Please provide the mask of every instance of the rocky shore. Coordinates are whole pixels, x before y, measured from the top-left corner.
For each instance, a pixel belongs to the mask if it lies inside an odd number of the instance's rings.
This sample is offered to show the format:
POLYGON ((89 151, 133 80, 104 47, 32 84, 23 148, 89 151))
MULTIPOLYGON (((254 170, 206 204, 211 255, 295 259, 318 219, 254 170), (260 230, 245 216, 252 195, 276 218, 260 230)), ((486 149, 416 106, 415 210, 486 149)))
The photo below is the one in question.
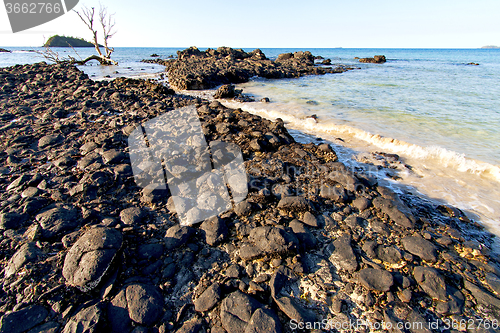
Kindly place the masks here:
POLYGON ((241 83, 246 82, 252 77, 256 76, 268 78, 292 78, 307 75, 319 75, 329 73, 341 73, 353 68, 342 66, 332 67, 315 65, 315 58, 309 51, 280 54, 276 60, 269 60, 261 50, 257 49, 248 53, 240 49, 234 49, 226 47, 220 47, 216 49, 209 49, 202 52, 194 46, 182 51, 178 51, 177 59, 164 59, 142 60, 149 63, 156 63, 166 66, 169 83, 176 90, 191 90, 210 89, 222 84, 241 83))
MULTIPOLYGON (((328 144, 298 144, 288 133, 281 120, 269 121, 242 111, 229 109, 217 103, 175 94, 163 86, 144 81, 128 79, 94 82, 73 66, 38 64, 0 68, 0 250, 2 270, 0 296, 0 332, 290 332, 294 331, 383 332, 497 332, 500 309, 500 267, 497 256, 491 253, 492 236, 454 207, 436 205, 410 194, 399 196, 370 177, 345 168, 328 144), (138 124, 185 105, 196 106, 207 141, 220 140, 237 144, 243 153, 248 179, 248 197, 229 211, 191 226, 181 226, 166 192, 143 190, 134 183, 126 139, 138 124)), ((202 76, 208 58, 191 49, 172 63, 168 73, 179 72, 174 86, 207 88, 220 83, 224 76, 202 76)), ((250 57, 227 59, 228 68, 235 68, 231 63, 255 64, 264 61, 257 51, 250 57)), ((282 75, 275 62, 261 75, 282 75)), ((294 56, 282 61, 296 61, 294 56)))

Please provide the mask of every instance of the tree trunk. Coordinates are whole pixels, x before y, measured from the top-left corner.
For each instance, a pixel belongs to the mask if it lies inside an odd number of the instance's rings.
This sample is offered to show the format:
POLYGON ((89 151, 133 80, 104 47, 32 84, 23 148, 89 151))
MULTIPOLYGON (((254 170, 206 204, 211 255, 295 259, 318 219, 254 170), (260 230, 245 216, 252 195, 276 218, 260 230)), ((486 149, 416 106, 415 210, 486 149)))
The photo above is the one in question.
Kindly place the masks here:
POLYGON ((85 65, 88 61, 92 60, 96 60, 100 62, 101 65, 117 65, 117 62, 111 59, 95 55, 92 55, 81 61, 74 60, 73 63, 79 65, 85 65))

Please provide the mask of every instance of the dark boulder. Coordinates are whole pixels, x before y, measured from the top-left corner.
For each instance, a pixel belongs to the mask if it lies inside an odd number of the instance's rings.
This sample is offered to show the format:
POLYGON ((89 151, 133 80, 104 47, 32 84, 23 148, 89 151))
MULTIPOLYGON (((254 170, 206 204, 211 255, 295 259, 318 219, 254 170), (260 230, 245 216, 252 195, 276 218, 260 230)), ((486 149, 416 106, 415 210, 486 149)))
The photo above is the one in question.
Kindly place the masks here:
POLYGON ((324 198, 334 200, 332 201, 343 203, 347 202, 348 198, 347 194, 343 186, 339 184, 334 185, 328 184, 323 184, 320 189, 320 196, 324 198))
POLYGON ((392 274, 386 270, 369 268, 365 268, 359 272, 359 278, 358 276, 359 281, 363 286, 369 290, 382 291, 389 291, 390 287, 392 286, 394 282, 392 274))
POLYGON ((289 292, 292 288, 291 284, 295 283, 296 278, 290 269, 283 266, 281 266, 273 275, 270 280, 271 296, 280 309, 280 310, 284 312, 287 317, 298 322, 307 323, 311 324, 316 321, 316 315, 310 310, 306 309, 302 306, 299 303, 289 292))
POLYGON ((411 307, 403 303, 399 302, 392 302, 385 306, 384 315, 384 321, 389 328, 389 326, 393 329, 390 331, 397 333, 432 333, 431 327, 431 323, 411 307), (407 330, 403 327, 415 328, 411 330, 407 330))
POLYGON ((264 308, 262 304, 253 298, 239 291, 236 291, 227 296, 223 301, 221 307, 220 314, 222 325, 227 332, 242 333, 281 333, 281 325, 278 317, 272 310, 264 308))
POLYGON ((228 236, 228 229, 224 221, 220 218, 216 216, 206 220, 201 224, 200 229, 204 232, 205 240, 210 246, 214 246, 224 241, 228 236))
POLYGON ((317 241, 314 235, 310 232, 309 231, 304 224, 299 221, 295 219, 289 223, 289 226, 293 231, 299 242, 300 247, 304 249, 304 250, 308 250, 316 246, 317 241))
POLYGON ((278 209, 286 211, 307 211, 311 210, 311 207, 309 202, 305 197, 299 196, 285 196, 287 197, 282 197, 278 204, 278 209))
POLYGON ((136 207, 130 207, 125 209, 120 212, 120 216, 121 222, 127 225, 136 225, 142 222, 142 221, 146 215, 142 208, 136 207))
POLYGON ((34 327, 40 323, 44 321, 48 314, 48 312, 43 306, 37 305, 31 305, 20 310, 14 311, 6 314, 1 317, 0 322, 0 333, 20 333, 25 332, 30 329, 34 327))
POLYGON ((83 291, 88 291, 95 288, 109 268, 111 263, 122 244, 122 235, 118 230, 101 227, 97 227, 87 231, 70 249, 66 255, 62 273, 69 284, 78 288, 83 291))
POLYGON ((0 229, 17 229, 21 227, 25 224, 29 217, 25 214, 21 214, 13 212, 9 212, 7 213, 1 213, 0 216, 0 229))
POLYGON ((56 144, 60 143, 63 139, 61 135, 48 135, 41 137, 38 142, 38 147, 42 149, 53 145, 56 144))
POLYGON ((396 264, 399 263, 402 258, 401 252, 395 247, 393 246, 378 246, 376 251, 377 253, 377 257, 381 260, 388 263, 392 264, 396 264))
POLYGON ((61 238, 65 232, 71 231, 80 225, 80 217, 76 208, 70 205, 56 204, 57 205, 47 207, 49 208, 36 216, 36 221, 40 224, 42 231, 41 235, 43 239, 48 239, 61 238))
POLYGON ((491 307, 490 306, 495 308, 500 309, 500 299, 496 297, 482 288, 473 283, 470 282, 466 280, 464 280, 464 287, 471 292, 472 296, 475 298, 477 302, 487 307, 491 307))
POLYGON ((270 226, 263 226, 252 229, 248 238, 260 251, 269 254, 285 254, 297 248, 298 242, 296 236, 281 229, 270 226))
POLYGON ((359 62, 364 63, 379 63, 377 64, 385 63, 386 61, 386 57, 383 55, 377 55, 372 58, 361 58, 360 57, 359 62))
POLYGON ((199 312, 204 312, 209 310, 215 306, 220 300, 221 296, 221 291, 219 283, 214 283, 206 289, 194 302, 195 310, 199 312))
POLYGON ((407 236, 401 240, 401 242, 406 251, 410 252, 410 253, 420 257, 422 259, 429 262, 437 262, 437 248, 434 244, 427 240, 419 237, 413 236, 407 236))
POLYGON ((235 291, 226 297, 223 301, 221 307, 221 313, 220 315, 223 327, 225 328, 227 332, 239 332, 244 333, 245 329, 253 314, 258 309, 263 305, 253 298, 239 291, 235 291))
POLYGON ((97 304, 80 310, 77 314, 70 318, 61 333, 77 333, 81 332, 96 333, 102 332, 102 323, 104 315, 102 309, 102 303, 97 304))
POLYGON ((218 99, 227 98, 231 98, 235 97, 235 86, 230 84, 226 84, 217 89, 216 93, 214 94, 214 98, 218 99))
POLYGON ((357 270, 358 266, 358 262, 356 257, 351 246, 351 236, 348 234, 344 234, 338 238, 326 248, 327 255, 329 255, 329 259, 338 269, 342 269, 352 273, 357 270))
POLYGON ((13 275, 21 268, 26 264, 30 262, 34 262, 35 261, 42 256, 42 251, 37 247, 35 243, 26 243, 21 246, 11 258, 8 263, 5 269, 5 277, 9 277, 13 275))
POLYGON ((376 197, 372 202, 373 206, 382 212, 386 214, 399 226, 406 228, 413 229, 415 225, 415 219, 409 208, 400 200, 398 198, 394 198, 394 200, 382 197, 376 197))
POLYGON ((235 205, 234 210, 234 211, 237 215, 241 217, 250 215, 252 212, 252 204, 246 200, 243 201, 235 205))
POLYGON ((164 238, 165 245, 167 250, 172 250, 177 248, 181 246, 187 242, 191 237, 195 233, 193 228, 177 224, 167 230, 165 240, 164 238))
POLYGON ((162 309, 164 304, 162 295, 160 290, 155 286, 139 284, 134 284, 126 287, 126 296, 129 316, 136 323, 149 326, 155 323, 160 317, 163 311, 162 309))
POLYGON ((163 312, 164 301, 160 290, 155 286, 143 284, 133 284, 124 288, 112 299, 107 308, 108 318, 113 332, 129 332, 133 320, 138 324, 148 326, 152 325, 159 320, 163 312))
POLYGON ((309 212, 305 212, 303 217, 302 220, 306 225, 317 228, 317 227, 321 226, 320 225, 316 216, 309 212))
POLYGON ((414 269, 413 274, 414 278, 420 286, 431 298, 436 299, 442 301, 447 301, 446 284, 444 277, 440 274, 433 268, 429 267, 418 266, 414 269))

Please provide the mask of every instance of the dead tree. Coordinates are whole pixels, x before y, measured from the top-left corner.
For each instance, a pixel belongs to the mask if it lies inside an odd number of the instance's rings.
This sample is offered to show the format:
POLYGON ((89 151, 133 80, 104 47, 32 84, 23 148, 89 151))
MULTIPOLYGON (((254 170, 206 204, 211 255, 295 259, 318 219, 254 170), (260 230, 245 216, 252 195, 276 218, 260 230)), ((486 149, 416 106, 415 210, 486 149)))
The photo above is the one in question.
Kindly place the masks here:
POLYGON ((84 23, 91 31, 93 36, 92 43, 97 51, 97 55, 92 55, 82 60, 83 59, 78 60, 71 56, 67 56, 66 58, 60 58, 58 53, 51 49, 50 46, 46 46, 44 51, 34 51, 43 56, 48 60, 56 63, 60 63, 81 65, 85 65, 88 61, 95 60, 99 61, 101 65, 117 65, 118 63, 111 59, 111 55, 114 51, 114 49, 108 46, 108 41, 115 33, 113 30, 115 25, 114 14, 108 14, 107 9, 104 7, 100 6, 99 13, 99 21, 102 29, 103 41, 104 45, 103 46, 99 44, 98 31, 94 24, 95 24, 95 8, 84 7, 81 13, 75 10, 76 13, 84 23), (101 46, 104 47, 104 54, 101 50, 101 46))
POLYGON ((81 13, 75 10, 76 13, 93 34, 93 38, 92 43, 97 51, 98 55, 93 55, 85 59, 77 64, 84 64, 88 61, 93 60, 97 60, 103 65, 117 65, 117 62, 111 59, 111 55, 114 51, 114 49, 108 46, 108 40, 117 32, 113 32, 113 30, 115 23, 113 16, 115 14, 108 14, 107 9, 104 7, 100 6, 99 13, 99 20, 102 28, 104 44, 104 55, 101 51, 98 39, 98 32, 94 25, 95 8, 84 7, 81 13))

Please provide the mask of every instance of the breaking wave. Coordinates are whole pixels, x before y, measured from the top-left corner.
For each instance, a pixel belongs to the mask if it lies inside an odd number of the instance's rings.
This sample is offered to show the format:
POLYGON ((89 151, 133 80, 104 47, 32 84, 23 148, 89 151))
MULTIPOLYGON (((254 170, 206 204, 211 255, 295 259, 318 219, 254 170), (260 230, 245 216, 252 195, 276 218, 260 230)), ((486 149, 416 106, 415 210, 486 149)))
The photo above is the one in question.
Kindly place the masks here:
POLYGON ((296 129, 302 129, 314 133, 318 135, 325 134, 329 136, 340 136, 343 138, 354 138, 379 148, 385 152, 399 154, 403 156, 425 161, 429 159, 445 168, 452 168, 459 172, 473 174, 493 181, 500 182, 500 166, 469 158, 463 154, 438 146, 429 146, 425 147, 377 134, 373 134, 350 125, 342 124, 337 124, 332 120, 315 119, 310 117, 299 107, 295 108, 287 104, 274 103, 270 104, 260 102, 242 103, 231 101, 222 101, 226 106, 234 108, 240 108, 246 111, 271 119, 281 118, 290 126, 296 129))

